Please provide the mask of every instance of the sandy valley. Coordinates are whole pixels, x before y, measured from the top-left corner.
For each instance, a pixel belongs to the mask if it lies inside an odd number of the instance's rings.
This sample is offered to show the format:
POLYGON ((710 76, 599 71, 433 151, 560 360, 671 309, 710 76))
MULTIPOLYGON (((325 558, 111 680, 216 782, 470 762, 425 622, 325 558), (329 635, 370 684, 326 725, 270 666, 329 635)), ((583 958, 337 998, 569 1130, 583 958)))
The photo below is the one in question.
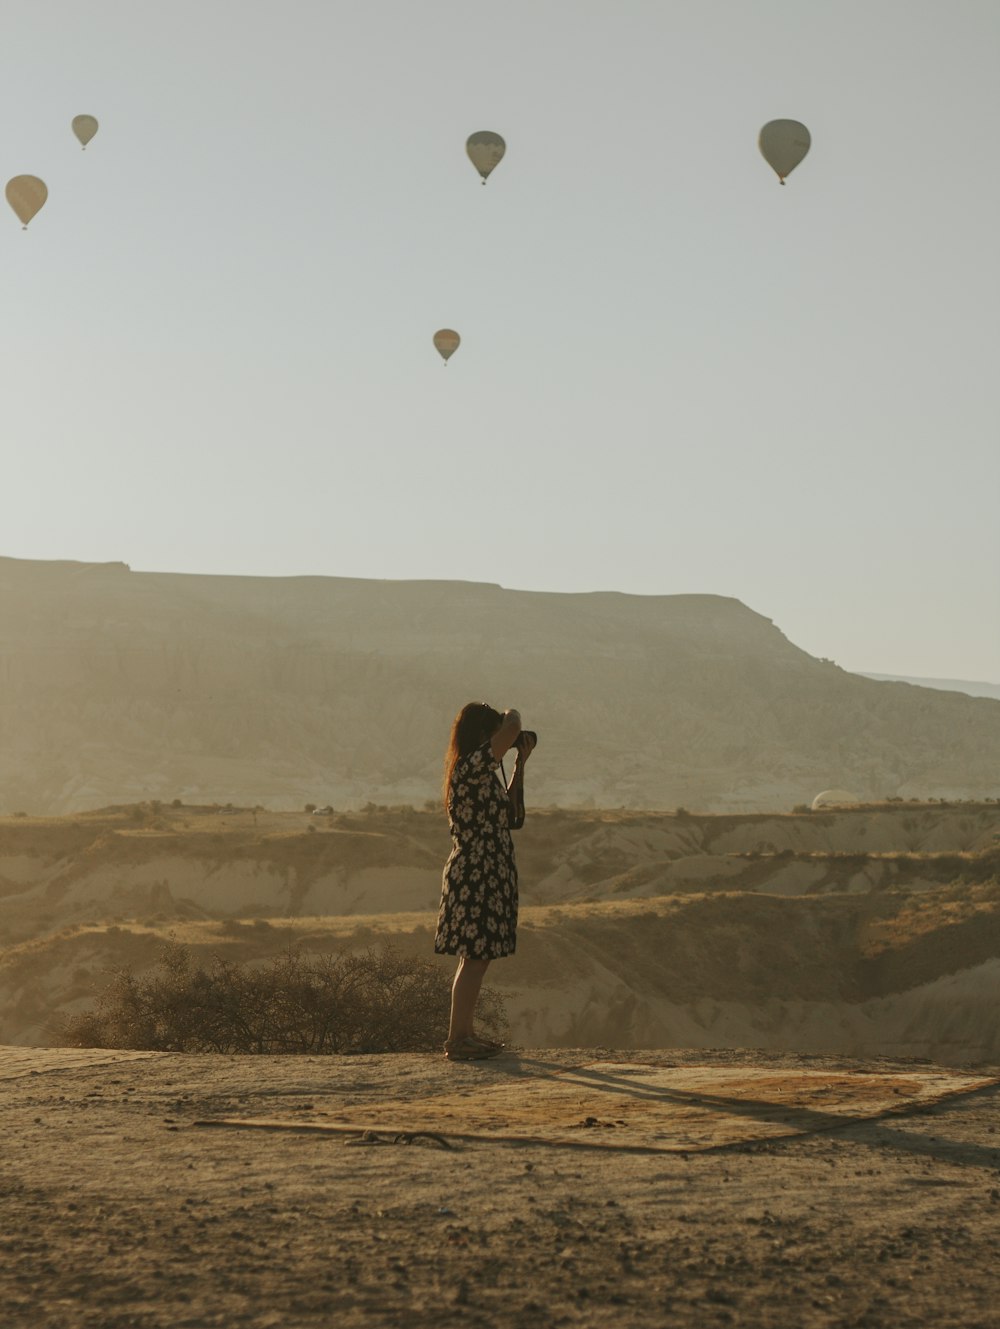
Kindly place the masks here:
MULTIPOLYGON (((506 995, 513 1038, 532 1047, 719 1047, 926 1057, 949 1064, 1000 1059, 995 1009, 1000 990, 1000 916, 997 905, 1000 804, 891 804, 816 813, 697 816, 617 812, 534 812, 517 842, 523 887, 518 953, 492 969, 489 980, 506 995)), ((0 1042, 50 1043, 58 1017, 92 1005, 111 968, 127 964, 141 973, 156 961, 168 937, 187 943, 196 957, 256 961, 293 946, 312 952, 391 945, 428 960, 447 837, 440 810, 387 809, 321 816, 146 804, 63 819, 0 818, 0 1042)))
POLYGON ((522 1329, 574 1326, 807 1329, 993 1329, 1000 1245, 999 1045, 995 1015, 1000 988, 999 804, 892 803, 818 812, 698 816, 659 813, 534 811, 518 841, 524 900, 517 956, 492 968, 489 980, 506 996, 512 1049, 491 1063, 448 1064, 439 1053, 341 1057, 235 1057, 59 1048, 58 1018, 90 1007, 115 965, 145 973, 173 937, 204 962, 214 955, 254 963, 292 947, 313 953, 384 946, 428 958, 446 836, 439 808, 317 814, 143 803, 69 817, 0 819, 0 1116, 5 1142, 0 1300, 10 1329, 305 1329, 397 1324, 522 1329))

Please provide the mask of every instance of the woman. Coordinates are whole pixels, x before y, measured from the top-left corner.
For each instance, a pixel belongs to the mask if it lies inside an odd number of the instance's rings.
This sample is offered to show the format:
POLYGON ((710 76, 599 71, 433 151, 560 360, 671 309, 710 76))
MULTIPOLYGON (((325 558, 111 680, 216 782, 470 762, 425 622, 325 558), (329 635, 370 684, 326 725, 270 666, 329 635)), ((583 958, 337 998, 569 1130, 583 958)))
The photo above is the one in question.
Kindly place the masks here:
POLYGON ((522 730, 520 714, 512 709, 502 714, 484 703, 468 703, 455 719, 446 756, 444 794, 453 846, 444 870, 441 904, 435 939, 435 953, 460 956, 452 988, 449 1033, 444 1053, 450 1060, 472 1060, 495 1056, 504 1046, 474 1034, 473 1013, 490 960, 514 954, 518 906, 518 883, 510 825, 510 800, 520 792, 524 765, 534 743, 522 730), (505 788, 498 776, 498 763, 515 743, 519 749, 509 787, 505 788))

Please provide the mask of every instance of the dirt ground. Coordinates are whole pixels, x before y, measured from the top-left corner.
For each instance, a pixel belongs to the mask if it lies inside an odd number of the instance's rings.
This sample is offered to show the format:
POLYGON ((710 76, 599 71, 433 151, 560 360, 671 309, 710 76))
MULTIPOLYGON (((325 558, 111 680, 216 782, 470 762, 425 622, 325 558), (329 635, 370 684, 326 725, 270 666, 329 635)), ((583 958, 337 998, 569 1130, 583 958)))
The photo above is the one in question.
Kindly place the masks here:
POLYGON ((749 1326, 899 1329, 935 1326, 994 1329, 1000 1319, 1000 1088, 995 1085, 876 1120, 841 1120, 793 1138, 744 1141, 706 1152, 642 1153, 612 1148, 613 1131, 581 1131, 578 1145, 465 1140, 446 1150, 433 1140, 365 1145, 352 1135, 205 1128, 203 1119, 265 1117, 292 1122, 384 1114, 387 1104, 426 1110, 436 1094, 480 1103, 491 1087, 594 1062, 737 1068, 745 1077, 777 1070, 920 1074, 930 1066, 756 1053, 559 1051, 509 1053, 492 1062, 455 1065, 431 1055, 342 1058, 236 1058, 130 1054, 94 1065, 100 1053, 0 1048, 0 1108, 4 1145, 0 1179, 0 1321, 6 1329, 182 1329, 186 1327, 461 1326, 531 1329, 553 1326, 749 1326))

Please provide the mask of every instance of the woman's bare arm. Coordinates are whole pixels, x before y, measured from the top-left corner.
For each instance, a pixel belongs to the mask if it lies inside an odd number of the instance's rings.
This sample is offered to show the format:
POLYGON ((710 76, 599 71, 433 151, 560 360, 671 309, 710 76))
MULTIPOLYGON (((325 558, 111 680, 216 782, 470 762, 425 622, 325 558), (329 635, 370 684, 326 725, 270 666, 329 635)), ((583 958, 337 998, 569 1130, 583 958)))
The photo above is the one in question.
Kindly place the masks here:
POLYGON ((508 794, 515 798, 523 798, 519 791, 523 787, 524 765, 533 750, 537 740, 522 730, 516 739, 515 744, 517 753, 511 777, 507 786, 508 794))
POLYGON ((504 713, 501 725, 491 739, 491 749, 494 757, 499 760, 514 744, 522 729, 520 713, 515 710, 508 710, 504 713))

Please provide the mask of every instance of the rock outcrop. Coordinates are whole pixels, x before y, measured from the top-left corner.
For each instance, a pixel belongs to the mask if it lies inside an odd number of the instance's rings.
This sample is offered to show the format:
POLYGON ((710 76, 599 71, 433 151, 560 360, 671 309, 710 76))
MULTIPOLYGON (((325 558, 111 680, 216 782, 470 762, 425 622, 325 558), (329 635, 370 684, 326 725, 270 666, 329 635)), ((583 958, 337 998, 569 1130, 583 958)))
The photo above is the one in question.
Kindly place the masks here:
POLYGON ((542 739, 529 773, 534 800, 573 805, 753 810, 807 803, 821 788, 846 787, 862 798, 901 796, 983 797, 1000 794, 1000 703, 852 675, 793 646, 772 622, 733 599, 708 595, 653 597, 519 592, 486 584, 202 576, 132 572, 123 564, 42 563, 0 558, 0 811, 53 814, 148 798, 300 807, 307 800, 339 806, 422 801, 438 793, 442 752, 453 713, 469 698, 518 705, 542 739))

